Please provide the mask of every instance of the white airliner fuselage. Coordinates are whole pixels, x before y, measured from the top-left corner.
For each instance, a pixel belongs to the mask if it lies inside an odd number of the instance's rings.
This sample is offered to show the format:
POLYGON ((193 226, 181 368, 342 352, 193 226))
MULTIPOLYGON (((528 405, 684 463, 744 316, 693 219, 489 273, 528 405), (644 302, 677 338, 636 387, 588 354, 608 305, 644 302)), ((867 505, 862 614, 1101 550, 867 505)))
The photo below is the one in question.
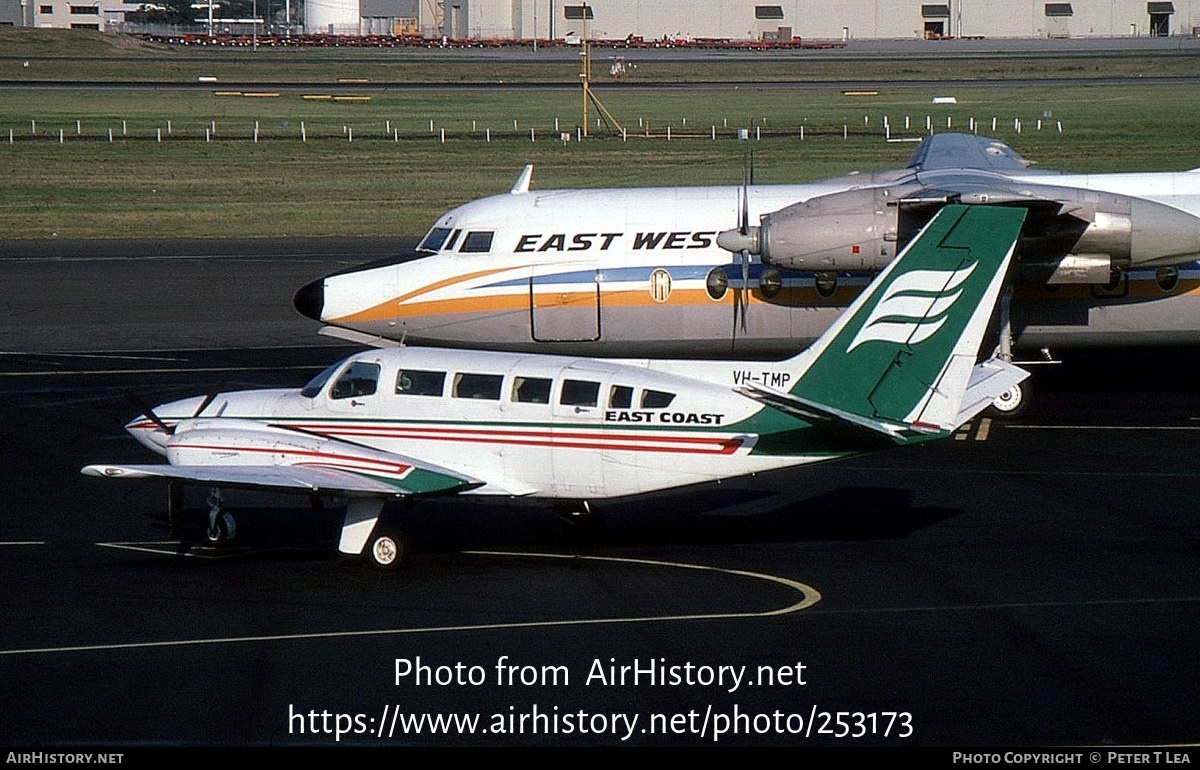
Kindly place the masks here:
MULTIPOLYGON (((1073 174, 1034 171, 980 139, 960 136, 958 143, 983 158, 966 167, 953 166, 958 156, 929 151, 907 169, 849 176, 809 184, 537 191, 520 184, 513 192, 469 202, 440 217, 415 253, 326 276, 302 288, 295 297, 298 310, 328 325, 327 334, 435 345, 611 356, 781 357, 812 342, 941 205, 949 201, 1025 206, 1030 210, 1017 254, 1021 269, 1011 312, 1013 343, 1024 348, 1192 342, 1200 328, 1200 262, 1200 172, 1073 174), (717 244, 719 234, 738 227, 750 222, 755 250, 746 261, 717 244)), ((956 135, 942 135, 940 146, 954 148, 956 135)))

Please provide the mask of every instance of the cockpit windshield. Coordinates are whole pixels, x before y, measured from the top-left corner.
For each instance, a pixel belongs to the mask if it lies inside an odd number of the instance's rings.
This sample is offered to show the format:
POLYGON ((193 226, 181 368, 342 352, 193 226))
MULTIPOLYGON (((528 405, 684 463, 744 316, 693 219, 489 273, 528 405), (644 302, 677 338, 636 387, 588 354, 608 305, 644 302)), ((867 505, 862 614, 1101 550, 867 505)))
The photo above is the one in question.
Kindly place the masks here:
POLYGON ((452 231, 451 228, 433 227, 417 247, 418 250, 433 252, 437 252, 441 250, 447 239, 452 231))
POLYGON ((334 374, 340 369, 345 361, 338 361, 328 367, 310 380, 300 391, 302 395, 308 398, 315 398, 334 374))

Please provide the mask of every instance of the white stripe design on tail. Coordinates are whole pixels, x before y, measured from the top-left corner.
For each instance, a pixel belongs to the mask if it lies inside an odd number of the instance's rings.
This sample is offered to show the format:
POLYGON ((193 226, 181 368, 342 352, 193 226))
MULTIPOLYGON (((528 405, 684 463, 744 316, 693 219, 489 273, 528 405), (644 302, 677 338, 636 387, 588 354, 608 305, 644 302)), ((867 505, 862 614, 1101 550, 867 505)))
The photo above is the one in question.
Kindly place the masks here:
POLYGON ((859 345, 869 341, 915 344, 931 337, 945 322, 947 313, 961 295, 960 287, 977 267, 977 262, 967 267, 952 271, 916 270, 901 276, 886 289, 882 297, 848 347, 846 353, 852 352, 859 345))

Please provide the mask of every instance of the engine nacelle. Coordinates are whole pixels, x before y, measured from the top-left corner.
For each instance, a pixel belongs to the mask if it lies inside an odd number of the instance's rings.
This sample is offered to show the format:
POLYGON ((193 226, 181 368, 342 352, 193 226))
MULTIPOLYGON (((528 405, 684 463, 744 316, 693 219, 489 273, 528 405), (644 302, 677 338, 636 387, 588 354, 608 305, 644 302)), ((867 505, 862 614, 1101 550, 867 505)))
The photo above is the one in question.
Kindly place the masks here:
POLYGON ((877 187, 856 189, 815 197, 764 216, 758 233, 758 252, 764 261, 782 268, 817 271, 872 271, 882 268, 896 255, 898 241, 897 200, 890 188, 877 187))
POLYGON ((1098 275, 1104 257, 1112 267, 1153 267, 1188 263, 1200 258, 1200 218, 1159 202, 1112 193, 958 173, 923 175, 918 182, 853 189, 812 198, 762 216, 760 226, 719 234, 717 243, 733 252, 744 251, 759 254, 765 263, 794 270, 836 272, 870 272, 884 267, 945 203, 1021 206, 1029 210, 1021 235, 1017 256, 1022 263, 1037 264, 1041 273, 1064 261, 1057 281, 1070 281, 1098 275))

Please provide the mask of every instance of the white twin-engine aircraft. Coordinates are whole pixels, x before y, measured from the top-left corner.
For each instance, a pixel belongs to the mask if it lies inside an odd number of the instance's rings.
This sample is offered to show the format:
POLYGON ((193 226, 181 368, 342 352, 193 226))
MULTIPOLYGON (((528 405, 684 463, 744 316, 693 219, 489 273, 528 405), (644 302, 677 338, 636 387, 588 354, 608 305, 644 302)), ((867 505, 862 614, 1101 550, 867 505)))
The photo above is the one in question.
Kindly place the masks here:
MULTIPOLYGON (((295 294, 297 310, 328 325, 321 332, 379 346, 402 340, 414 344, 597 356, 781 358, 814 341, 940 208, 950 202, 1018 207, 1027 212, 1015 259, 1014 296, 1000 306, 1002 356, 1084 346, 1195 344, 1200 324, 1200 172, 1097 174, 1068 174, 1038 170, 998 140, 950 132, 925 138, 903 169, 857 174, 807 184, 627 189, 531 190, 528 166, 509 193, 471 201, 440 216, 415 252, 341 271, 311 282, 295 294)), ((1025 404, 1018 387, 996 406, 1015 410, 1025 404)))
MULTIPOLYGON (((88 465, 82 473, 107 478, 166 478, 175 485, 264 488, 348 500, 338 548, 383 568, 399 567, 410 554, 405 537, 390 523, 385 504, 390 499, 439 494, 518 496, 553 501, 584 514, 592 502, 860 454, 945 437, 1026 376, 1026 371, 993 357, 979 363, 979 353, 1026 215, 1021 207, 945 206, 813 345, 793 358, 778 362, 619 361, 523 353, 398 347, 365 350, 333 365, 302 389, 243 391, 175 401, 149 410, 125 426, 143 445, 167 457, 168 465, 88 465)), ((234 535, 235 522, 213 494, 208 536, 215 542, 234 535)))

